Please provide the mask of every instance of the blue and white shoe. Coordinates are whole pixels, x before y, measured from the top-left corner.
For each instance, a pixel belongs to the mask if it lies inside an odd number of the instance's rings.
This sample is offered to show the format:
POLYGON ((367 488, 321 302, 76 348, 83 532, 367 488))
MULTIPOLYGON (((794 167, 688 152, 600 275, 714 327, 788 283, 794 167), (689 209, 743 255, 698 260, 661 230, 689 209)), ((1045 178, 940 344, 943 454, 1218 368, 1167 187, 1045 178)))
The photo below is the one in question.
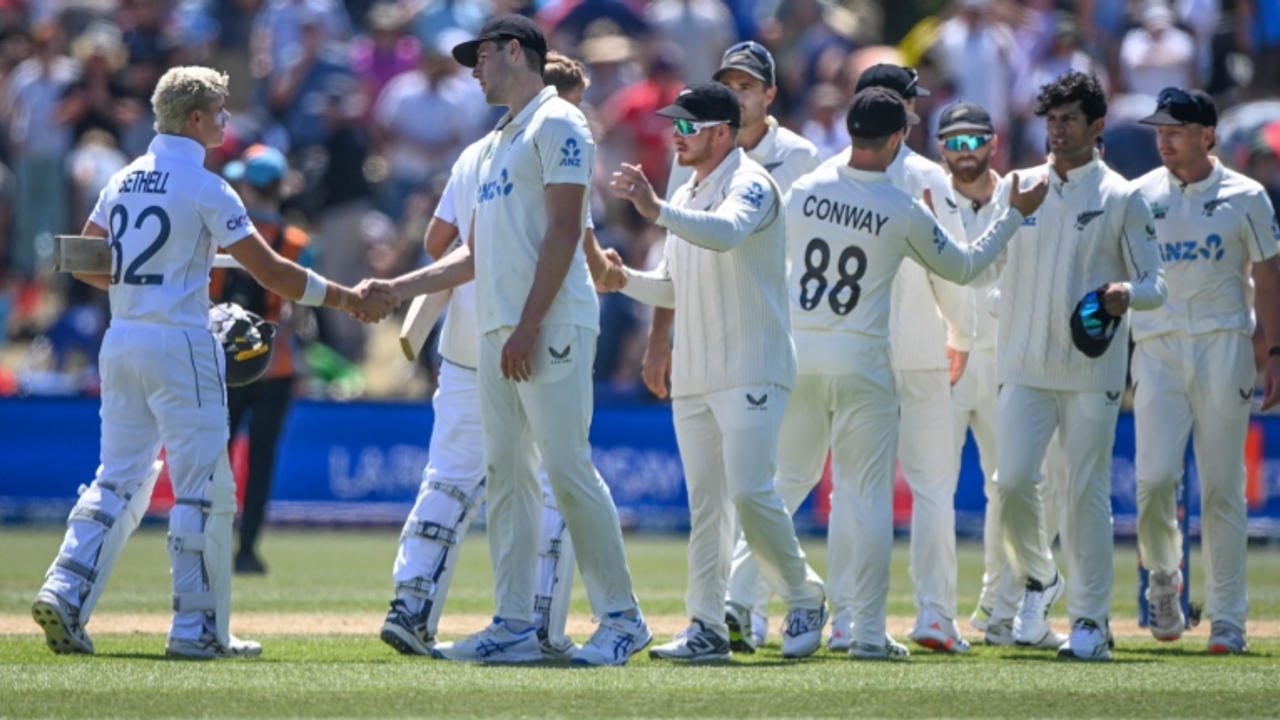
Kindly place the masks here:
POLYGON ((627 617, 623 612, 611 613, 602 618, 596 630, 588 641, 574 651, 569 659, 574 665, 587 666, 618 666, 625 665, 631 656, 643 650, 652 640, 653 636, 641 612, 637 609, 634 618, 627 617))
POLYGON ((659 659, 682 660, 696 662, 728 660, 732 654, 728 639, 720 636, 706 627, 702 621, 693 618, 690 625, 675 636, 670 642, 654 647, 649 653, 651 658, 659 659))
POLYGON ((1073 624, 1071 632, 1066 642, 1059 647, 1058 657, 1069 659, 1101 661, 1111 659, 1108 624, 1105 619, 1101 624, 1089 618, 1079 618, 1073 624))
POLYGON ((794 659, 806 657, 813 654, 821 644, 821 635, 828 616, 826 602, 817 608, 790 608, 784 622, 782 653, 783 658, 794 659))
POLYGON ((908 658, 911 654, 908 648, 895 640, 886 632, 884 643, 868 643, 851 641, 847 653, 852 659, 873 660, 896 660, 908 658))
POLYGON ((483 630, 456 642, 437 645, 429 650, 434 658, 466 662, 509 663, 533 662, 542 660, 542 653, 536 632, 536 626, 531 625, 520 632, 513 632, 503 619, 495 616, 492 623, 483 630))
POLYGON ((1233 655, 1246 653, 1247 649, 1244 631, 1231 622, 1223 620, 1214 620, 1211 625, 1211 633, 1207 649, 1210 654, 1228 654, 1233 655))
POLYGON ((79 621, 79 610, 50 590, 42 589, 37 595, 32 607, 32 616, 45 632, 47 644, 52 651, 58 654, 78 653, 94 654, 94 646, 92 640, 79 621))
POLYGON ((416 614, 410 611, 405 601, 398 599, 391 601, 391 606, 380 632, 380 638, 388 645, 402 654, 429 656, 431 648, 436 644, 435 639, 428 630, 426 615, 416 614))

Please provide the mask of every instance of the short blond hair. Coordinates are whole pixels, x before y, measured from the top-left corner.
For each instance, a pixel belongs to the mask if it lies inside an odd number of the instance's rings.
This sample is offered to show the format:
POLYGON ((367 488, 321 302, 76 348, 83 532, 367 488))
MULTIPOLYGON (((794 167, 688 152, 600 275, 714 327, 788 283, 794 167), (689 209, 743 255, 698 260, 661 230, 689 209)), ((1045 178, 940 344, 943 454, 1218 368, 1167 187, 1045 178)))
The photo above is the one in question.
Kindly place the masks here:
POLYGON ((152 108, 155 116, 154 128, 157 133, 182 134, 186 119, 192 111, 208 109, 211 105, 227 96, 229 84, 228 75, 211 68, 196 66, 180 66, 169 69, 159 80, 151 99, 152 108))
POLYGON ((544 83, 556 87, 558 92, 563 93, 570 91, 580 86, 584 88, 589 87, 589 80, 586 75, 584 65, 580 61, 553 50, 548 52, 542 74, 544 83))

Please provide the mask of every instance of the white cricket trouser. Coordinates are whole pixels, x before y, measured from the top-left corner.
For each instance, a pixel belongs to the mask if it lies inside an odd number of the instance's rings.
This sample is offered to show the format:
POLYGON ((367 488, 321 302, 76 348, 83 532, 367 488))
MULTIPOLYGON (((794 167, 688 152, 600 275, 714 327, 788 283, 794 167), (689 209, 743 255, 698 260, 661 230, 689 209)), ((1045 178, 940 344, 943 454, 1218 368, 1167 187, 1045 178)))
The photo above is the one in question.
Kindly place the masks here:
MULTIPOLYGON (((863 642, 883 643, 885 628, 893 537, 892 492, 898 437, 898 404, 887 343, 869 343, 850 355, 847 366, 858 370, 850 374, 799 374, 784 416, 779 437, 777 491, 791 514, 820 480, 829 451, 832 457, 833 483, 828 533, 828 568, 841 568, 841 573, 829 572, 829 593, 833 612, 852 612, 856 639, 863 642)), ((730 599, 747 605, 755 564, 750 553, 737 553, 735 559, 730 599)), ((762 613, 768 600, 768 592, 756 586, 755 610, 762 613)))
POLYGON ((577 557, 593 613, 597 616, 636 608, 616 509, 608 488, 592 463, 588 434, 593 411, 592 369, 598 335, 590 329, 571 325, 543 326, 532 354, 532 379, 519 383, 501 376, 501 351, 513 328, 502 328, 483 335, 480 342, 479 393, 488 481, 488 535, 495 578, 496 616, 533 623, 535 582, 543 504, 534 467, 535 447, 575 545, 577 557))
MULTIPOLYGON (((82 494, 76 509, 89 515, 100 514, 109 526, 124 508, 124 497, 137 492, 163 445, 175 498, 207 503, 212 497, 216 465, 227 451, 228 431, 223 350, 208 330, 114 320, 104 336, 99 361, 102 382, 100 467, 90 489, 82 494)), ((94 568, 106 529, 100 523, 74 518, 69 524, 59 555, 82 568, 94 568)), ((209 591, 198 553, 178 553, 172 563, 174 596, 209 591)), ((88 591, 82 576, 54 563, 45 586, 76 606, 88 591)), ((199 639, 205 629, 205 611, 175 612, 170 635, 176 639, 199 639)), ((183 506, 188 512, 171 512, 170 532, 200 533, 208 521, 198 508, 183 506)), ((229 563, 230 545, 211 542, 207 546, 226 553, 229 563)))
MULTIPOLYGON (((393 578, 399 595, 418 613, 425 599, 430 602, 427 618, 428 633, 435 635, 455 569, 461 544, 484 498, 485 463, 476 371, 446 361, 441 365, 437 388, 432 399, 434 419, 429 445, 428 463, 423 472, 423 481, 402 533, 393 567, 393 578), (423 537, 422 528, 431 528, 430 537, 423 537)), ((566 581, 571 586, 573 561, 572 546, 567 534, 546 526, 546 520, 562 523, 544 473, 541 478, 545 511, 543 532, 553 532, 555 542, 565 548, 560 557, 569 565, 566 581)), ((565 622, 562 609, 552 617, 550 639, 554 642, 562 642, 565 622)), ((537 581, 555 588, 559 567, 550 567, 545 574, 540 563, 537 581)))
POLYGON ((819 608, 825 600, 824 583, 808 565, 786 508, 774 487, 780 426, 788 401, 788 391, 780 386, 767 384, 732 388, 707 394, 674 398, 672 408, 677 439, 687 484, 691 517, 686 602, 688 614, 725 638, 729 635, 723 614, 735 538, 734 516, 766 579, 790 607, 819 608))
POLYGON ((955 553, 955 515, 954 502, 958 473, 954 449, 954 419, 950 405, 951 388, 947 370, 894 370, 901 408, 899 427, 898 461, 912 493, 912 513, 910 543, 910 574, 915 587, 915 602, 918 612, 928 608, 951 620, 956 617, 957 563, 955 553))
POLYGON ((1202 542, 1207 616, 1216 620, 1227 620, 1244 629, 1247 612, 1246 574, 1247 528, 1243 451, 1251 412, 1255 370, 1250 338, 1232 330, 1192 336, 1171 333, 1138 342, 1134 356, 1136 447, 1138 494, 1138 540, 1142 561, 1148 569, 1170 574, 1181 565, 1181 538, 1176 515, 1176 487, 1182 478, 1186 443, 1191 435, 1201 489, 1202 542))
POLYGON ((1114 575, 1112 523, 1110 501, 1110 468, 1121 390, 1102 392, 1055 391, 1007 384, 1000 390, 997 426, 997 487, 1001 500, 1000 515, 1003 541, 1018 582, 1031 577, 1047 586, 1057 571, 1050 550, 1045 508, 1038 488, 1046 452, 1056 428, 1065 458, 1065 481, 1061 490, 1063 522, 1060 531, 1067 567, 1067 609, 1072 621, 1081 617, 1100 621, 1109 618, 1114 575))

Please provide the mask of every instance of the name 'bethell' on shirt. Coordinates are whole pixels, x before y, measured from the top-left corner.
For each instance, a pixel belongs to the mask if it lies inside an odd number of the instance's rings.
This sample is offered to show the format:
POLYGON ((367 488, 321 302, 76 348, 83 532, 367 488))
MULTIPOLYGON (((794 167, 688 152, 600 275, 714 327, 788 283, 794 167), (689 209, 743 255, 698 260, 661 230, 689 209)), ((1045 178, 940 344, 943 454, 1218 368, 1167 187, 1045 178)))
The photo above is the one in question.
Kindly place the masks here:
POLYGON ((170 174, 165 171, 144 171, 138 170, 123 176, 118 191, 120 193, 136 193, 163 194, 167 192, 167 182, 170 174))
POLYGON ((888 221, 889 217, 842 202, 810 195, 803 201, 802 212, 807 217, 815 217, 821 220, 856 230, 865 230, 878 236, 884 224, 888 221))

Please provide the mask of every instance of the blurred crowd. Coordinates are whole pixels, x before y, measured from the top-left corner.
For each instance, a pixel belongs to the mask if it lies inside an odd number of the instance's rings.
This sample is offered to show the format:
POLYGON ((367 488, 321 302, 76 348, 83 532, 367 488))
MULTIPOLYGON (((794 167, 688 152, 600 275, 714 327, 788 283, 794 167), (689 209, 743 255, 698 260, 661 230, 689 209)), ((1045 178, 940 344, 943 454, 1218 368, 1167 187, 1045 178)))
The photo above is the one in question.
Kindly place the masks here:
MULTIPOLYGON (((861 69, 882 61, 918 67, 921 85, 933 91, 917 107, 925 122, 909 139, 915 149, 936 157, 933 129, 941 109, 957 99, 976 101, 989 109, 1003 138, 995 167, 1002 171, 1039 162, 1044 153, 1045 129, 1032 112, 1039 87, 1068 69, 1096 73, 1110 94, 1105 142, 1107 162, 1131 178, 1159 164, 1149 132, 1135 121, 1155 108, 1155 95, 1166 85, 1204 88, 1215 96, 1222 111, 1219 157, 1280 193, 1280 0, 846 0, 543 0, 0 0, 0 395, 96 393, 96 349, 108 317, 103 293, 47 271, 53 234, 78 232, 107 177, 145 149, 153 134, 149 95, 164 68, 203 63, 231 74, 227 143, 209 155, 208 167, 217 172, 256 143, 278 148, 287 159, 282 215, 310 234, 314 267, 341 282, 395 274, 425 263, 420 239, 459 150, 487 131, 500 116, 448 51, 496 12, 529 13, 545 28, 552 47, 584 61, 590 80, 584 102, 599 148, 591 206, 598 237, 636 266, 655 263, 664 236, 603 190, 609 174, 621 161, 640 162, 661 193, 671 163, 670 124, 654 114, 687 83, 709 80, 726 48, 741 39, 756 39, 772 50, 780 72, 772 115, 830 156, 848 145, 843 116, 861 69)), ((410 366, 394 349, 399 317, 368 329, 334 316, 298 314, 297 341, 309 347, 301 392, 322 395, 422 396, 432 388, 431 359, 410 366)), ((596 367, 599 391, 612 398, 646 398, 638 377, 648 312, 621 294, 602 298, 602 331, 596 367)))

